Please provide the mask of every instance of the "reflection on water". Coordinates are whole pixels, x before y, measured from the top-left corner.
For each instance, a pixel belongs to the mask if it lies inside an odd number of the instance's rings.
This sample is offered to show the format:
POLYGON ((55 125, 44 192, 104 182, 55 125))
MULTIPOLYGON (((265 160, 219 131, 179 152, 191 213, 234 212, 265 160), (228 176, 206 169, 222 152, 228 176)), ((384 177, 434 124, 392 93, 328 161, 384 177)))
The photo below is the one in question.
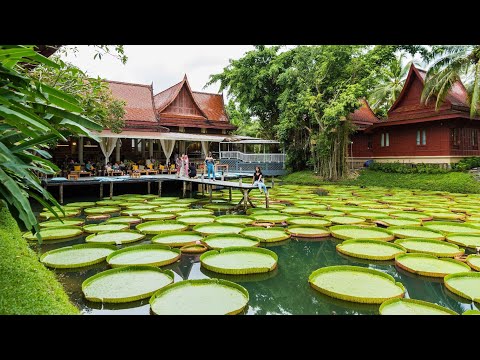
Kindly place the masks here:
MULTIPOLYGON (((174 282, 190 279, 203 279, 213 277, 225 279, 239 283, 248 290, 250 297, 249 305, 243 313, 250 314, 324 314, 328 315, 355 314, 378 314, 378 305, 360 304, 334 299, 320 293, 309 286, 308 277, 315 270, 322 267, 336 265, 354 265, 379 270, 389 274, 404 285, 407 290, 406 297, 433 302, 461 313, 470 309, 479 309, 479 306, 457 296, 446 289, 441 279, 418 276, 396 268, 393 261, 372 261, 352 258, 338 253, 334 247, 340 242, 332 237, 312 240, 294 238, 277 244, 268 244, 267 247, 278 255, 278 268, 271 273, 246 276, 222 275, 200 268, 199 255, 182 255, 181 260, 162 268, 172 270, 175 275, 174 282)), ((149 299, 123 304, 105 304, 85 301, 81 289, 82 282, 89 277, 108 268, 106 262, 79 269, 55 271, 60 281, 64 286, 73 303, 81 309, 83 314, 121 314, 144 315, 150 314, 149 299)), ((45 243, 41 246, 33 246, 40 254, 50 250, 84 242, 84 237, 58 243, 45 243)), ((150 243, 151 236, 147 236, 141 243, 150 243)), ((125 244, 124 246, 132 246, 140 243, 125 244)), ((225 214, 216 211, 215 215, 225 214)))

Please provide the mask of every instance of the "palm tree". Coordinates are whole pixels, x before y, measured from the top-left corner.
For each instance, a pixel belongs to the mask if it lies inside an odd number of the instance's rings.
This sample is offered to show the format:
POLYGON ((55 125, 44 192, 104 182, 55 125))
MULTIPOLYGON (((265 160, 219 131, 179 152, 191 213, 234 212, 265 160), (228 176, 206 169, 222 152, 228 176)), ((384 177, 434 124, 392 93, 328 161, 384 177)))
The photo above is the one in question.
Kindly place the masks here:
POLYGON ((436 97, 436 109, 444 101, 449 91, 455 82, 464 79, 470 102, 470 118, 479 113, 480 97, 480 45, 449 45, 447 46, 433 46, 432 51, 435 56, 427 72, 425 86, 422 95, 422 101, 426 103, 432 98, 432 96, 436 97))
POLYGON ((385 112, 392 106, 402 89, 410 67, 411 61, 404 64, 405 60, 405 54, 402 54, 397 58, 387 67, 382 69, 377 83, 374 87, 368 98, 369 103, 374 112, 385 112))

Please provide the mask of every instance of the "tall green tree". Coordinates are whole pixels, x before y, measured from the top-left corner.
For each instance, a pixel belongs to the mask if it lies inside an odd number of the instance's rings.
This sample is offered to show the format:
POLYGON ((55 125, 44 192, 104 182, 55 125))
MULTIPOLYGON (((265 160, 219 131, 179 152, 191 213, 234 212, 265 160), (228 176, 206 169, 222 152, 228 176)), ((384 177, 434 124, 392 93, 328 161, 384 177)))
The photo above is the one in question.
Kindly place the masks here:
POLYGON ((447 46, 432 46, 431 59, 431 63, 426 75, 425 86, 422 95, 422 101, 426 103, 434 97, 436 98, 436 108, 438 108, 444 101, 449 91, 455 82, 462 79, 466 80, 466 86, 469 94, 470 112, 471 117, 480 114, 480 45, 451 45, 447 46))
POLYGON ((252 118, 247 109, 243 106, 239 105, 232 99, 230 99, 226 106, 226 111, 231 123, 237 127, 234 133, 238 135, 248 136, 255 137, 261 137, 262 133, 260 125, 258 121, 252 118))

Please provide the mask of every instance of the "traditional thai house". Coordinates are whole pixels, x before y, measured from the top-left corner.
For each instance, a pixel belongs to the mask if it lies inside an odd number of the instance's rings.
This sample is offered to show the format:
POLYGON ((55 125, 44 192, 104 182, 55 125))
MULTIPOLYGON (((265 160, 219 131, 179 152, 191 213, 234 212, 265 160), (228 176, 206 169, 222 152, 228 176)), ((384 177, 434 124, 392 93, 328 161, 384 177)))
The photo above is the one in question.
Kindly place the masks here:
MULTIPOLYGON (((480 124, 478 115, 471 120, 469 113, 469 105, 467 92, 463 84, 459 81, 454 83, 445 100, 439 108, 435 110, 435 99, 431 99, 427 104, 421 103, 421 94, 423 90, 426 72, 412 65, 409 72, 403 88, 397 99, 388 111, 386 120, 377 121, 372 118, 371 124, 354 122, 358 124, 358 130, 352 137, 352 142, 349 160, 357 164, 370 159, 381 162, 424 163, 450 164, 457 162, 464 157, 473 156, 480 156, 480 151, 478 145, 480 124)), ((366 112, 365 105, 359 111, 366 112)))
POLYGON ((275 162, 275 166, 270 165, 273 171, 268 174, 281 174, 284 170, 284 156, 277 141, 242 137, 231 135, 237 127, 230 123, 224 104, 223 95, 203 92, 192 91, 186 75, 182 81, 154 95, 152 85, 130 83, 114 81, 107 81, 114 97, 125 101, 125 128, 118 134, 106 129, 96 135, 100 138, 100 142, 82 137, 70 139, 68 143, 60 144, 54 152, 54 161, 61 162, 66 158, 72 158, 81 164, 88 160, 104 162, 106 158, 113 161, 128 160, 135 162, 148 158, 156 160, 163 164, 172 163, 176 154, 188 154, 190 161, 201 163, 209 151, 223 164, 228 164, 233 171, 250 170, 256 165, 266 166, 268 162, 275 162), (250 154, 220 150, 231 150, 232 145, 219 145, 222 144, 245 144, 245 142, 258 145, 250 148, 244 147, 236 150, 253 151, 250 154), (266 153, 267 145, 274 154, 266 153), (262 156, 255 156, 260 152, 262 156))

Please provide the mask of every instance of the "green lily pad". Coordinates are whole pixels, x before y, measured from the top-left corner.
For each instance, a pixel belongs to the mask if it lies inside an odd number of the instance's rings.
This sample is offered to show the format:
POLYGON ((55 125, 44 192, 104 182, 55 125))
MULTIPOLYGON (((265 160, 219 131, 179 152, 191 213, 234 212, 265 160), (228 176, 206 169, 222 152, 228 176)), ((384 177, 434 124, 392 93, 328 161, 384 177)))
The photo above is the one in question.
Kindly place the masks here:
POLYGON ((447 234, 452 233, 480 234, 480 228, 474 226, 466 223, 445 222, 437 221, 425 222, 424 227, 426 228, 436 230, 447 234))
POLYGON ((423 253, 433 255, 439 257, 453 257, 464 254, 464 249, 460 249, 457 245, 437 240, 425 239, 408 238, 404 239, 399 239, 394 242, 404 247, 408 252, 419 253, 423 253))
POLYGON ((184 211, 176 213, 176 215, 181 216, 194 216, 198 215, 200 216, 207 215, 211 215, 215 212, 213 210, 205 209, 189 209, 184 211))
MULTIPOLYGON (((42 238, 42 241, 55 240, 70 239, 79 236, 83 233, 82 229, 80 227, 70 226, 61 226, 63 227, 51 228, 43 228, 39 231, 42 238)), ((37 241, 36 233, 35 235, 30 232, 23 233, 24 238, 29 241, 37 241)))
POLYGON ((418 219, 402 218, 383 218, 376 221, 375 222, 382 225, 389 226, 420 226, 422 225, 422 221, 418 219))
POLYGON ((221 224, 233 224, 246 225, 250 224, 254 222, 254 219, 251 217, 243 215, 224 215, 216 218, 215 221, 221 224))
POLYGON ((49 251, 45 253, 40 257, 40 261, 46 266, 54 268, 74 268, 83 267, 103 262, 107 256, 116 250, 114 246, 95 244, 80 244, 78 245, 69 246, 49 251))
POLYGON ((214 272, 225 274, 243 275, 248 274, 262 273, 271 271, 275 269, 277 265, 278 257, 273 251, 267 249, 255 247, 228 247, 220 250, 210 250, 200 256, 200 260, 202 267, 214 272))
POLYGON ((345 213, 340 211, 326 210, 314 210, 316 211, 312 211, 312 214, 319 216, 326 217, 338 216, 342 216, 346 214, 345 213))
POLYGON ((96 205, 96 203, 94 202, 74 202, 72 203, 66 204, 65 207, 69 207, 84 208, 92 207, 96 205))
POLYGON ((352 210, 348 212, 348 213, 353 216, 361 217, 365 218, 369 220, 375 220, 385 218, 389 218, 389 215, 383 212, 370 210, 352 210))
POLYGON ((188 280, 169 285, 156 292, 152 297, 150 301, 151 310, 154 314, 163 315, 231 315, 240 313, 247 305, 249 300, 249 295, 247 290, 243 287, 235 283, 226 280, 216 279, 201 279, 199 280, 188 280))
POLYGON ((175 219, 177 217, 175 213, 167 213, 149 212, 151 213, 147 213, 139 215, 138 216, 139 218, 145 221, 159 221, 175 219))
POLYGON ((412 299, 392 299, 388 300, 381 304, 379 311, 381 315, 459 315, 454 311, 439 305, 432 303, 424 301, 412 299))
POLYGON ((237 234, 221 234, 217 235, 211 235, 204 238, 203 241, 209 248, 214 249, 222 249, 228 247, 243 247, 258 246, 260 242, 258 239, 249 236, 237 234))
POLYGON ((220 203, 216 204, 214 203, 210 203, 212 204, 207 204, 203 206, 204 208, 213 210, 218 211, 225 211, 230 210, 236 207, 236 204, 230 204, 220 203))
POLYGON ((187 209, 184 207, 180 207, 177 206, 173 207, 162 207, 155 209, 155 212, 162 213, 179 213, 184 211, 187 209))
POLYGON ((468 310, 462 313, 462 315, 480 315, 480 310, 477 310, 471 309, 469 310, 468 310))
POLYGON ((399 255, 394 259, 397 266, 405 270, 419 275, 433 277, 443 277, 449 274, 470 271, 470 267, 462 262, 456 260, 445 258, 438 258, 435 256, 427 254, 411 253, 399 255))
POLYGON ((280 211, 283 213, 293 215, 305 215, 309 213, 312 211, 306 208, 298 207, 286 207, 280 211))
POLYGON ((467 257, 466 262, 471 268, 477 271, 480 271, 480 255, 472 254, 467 257))
POLYGON ((113 231, 121 231, 129 229, 129 224, 119 223, 113 223, 107 224, 104 223, 100 224, 95 224, 85 225, 83 228, 84 231, 88 233, 110 232, 113 231))
POLYGON ((108 255, 107 260, 108 264, 115 268, 115 267, 135 265, 141 265, 164 266, 176 262, 181 256, 180 250, 171 248, 167 246, 156 244, 144 244, 142 245, 137 245, 118 250, 108 255))
POLYGON ((441 232, 434 230, 422 227, 414 226, 393 226, 388 228, 389 231, 399 238, 426 238, 434 240, 444 240, 445 238, 441 232))
POLYGON ((314 226, 327 227, 331 225, 331 221, 325 218, 322 218, 306 216, 304 217, 291 217, 286 220, 286 222, 290 225, 303 225, 314 226))
POLYGON ((242 230, 240 234, 250 236, 257 239, 261 242, 277 242, 285 240, 291 237, 283 228, 279 227, 265 228, 260 228, 250 227, 242 230))
POLYGON ((164 271, 152 266, 141 265, 143 266, 126 266, 101 272, 85 280, 82 284, 82 290, 86 299, 94 302, 115 303, 121 303, 130 302, 147 298, 154 294, 159 289, 172 283, 174 278, 173 272, 168 270, 164 271))
POLYGON ((480 303, 480 272, 465 272, 461 273, 452 274, 445 276, 444 281, 445 285, 447 289, 459 296, 475 302, 480 303))
POLYGON ((65 218, 63 221, 59 220, 52 220, 39 223, 40 227, 47 228, 55 227, 74 226, 81 226, 86 222, 82 219, 78 218, 65 218))
POLYGON ((363 223, 367 220, 366 219, 362 217, 352 216, 335 216, 333 217, 327 217, 328 220, 335 224, 344 225, 351 225, 363 223))
POLYGON ((117 216, 119 217, 114 217, 107 220, 106 221, 107 224, 127 224, 132 225, 137 224, 141 222, 141 219, 136 217, 130 216, 117 216))
POLYGON ((203 224, 197 225, 193 227, 193 230, 206 235, 221 234, 235 234, 240 232, 244 227, 240 225, 226 224, 218 224, 212 223, 214 224, 203 224))
POLYGON ((337 238, 345 240, 352 239, 368 239, 385 241, 389 241, 394 239, 394 237, 388 230, 380 228, 372 227, 366 227, 346 225, 337 225, 329 228, 332 235, 337 238))
POLYGON ((392 260, 397 255, 405 253, 406 251, 402 246, 379 240, 348 240, 336 245, 337 251, 346 255, 362 259, 377 260, 392 260))
POLYGON ((158 208, 158 206, 149 204, 134 204, 126 207, 127 210, 149 210, 153 212, 153 210, 158 208))
POLYGON ((96 205, 101 206, 113 206, 117 207, 122 201, 122 200, 113 200, 107 199, 109 200, 104 200, 98 201, 97 200, 96 205))
POLYGON ((286 230, 288 233, 295 237, 310 238, 315 238, 326 237, 330 236, 330 232, 328 229, 320 227, 313 227, 302 225, 290 225, 286 230))
POLYGON ((121 212, 121 215, 126 216, 135 216, 140 217, 141 215, 150 214, 152 211, 148 209, 128 209, 121 212))
POLYGON ((424 221, 432 220, 432 216, 428 214, 419 212, 409 211, 401 211, 399 212, 393 212, 389 214, 392 216, 402 218, 416 219, 424 221))
POLYGON ((205 215, 199 216, 201 215, 196 215, 192 216, 184 216, 178 217, 177 221, 185 224, 193 226, 194 225, 212 223, 215 221, 215 216, 209 215, 205 215))
POLYGON ((309 277, 308 281, 313 288, 326 295, 339 299, 353 302, 375 304, 380 304, 387 300, 394 298, 400 298, 404 296, 405 289, 401 283, 396 282, 392 276, 377 270, 354 266, 331 266, 315 270, 309 277))
POLYGON ((431 217, 435 220, 461 220, 465 219, 465 214, 454 213, 448 212, 427 212, 427 214, 431 215, 431 217))
MULTIPOLYGON (((74 208, 72 210, 68 210, 68 208, 64 209, 64 213, 60 212, 60 210, 56 210, 58 218, 72 217, 76 217, 74 216, 80 215, 81 211, 80 209, 74 208)), ((44 211, 39 214, 40 217, 46 219, 55 218, 55 214, 49 211, 44 211)))
POLYGON ((92 207, 84 209, 85 214, 99 214, 114 213, 119 212, 122 210, 118 207, 112 206, 95 206, 97 207, 92 207))
POLYGON ((187 245, 191 245, 203 239, 203 236, 195 232, 191 231, 174 231, 164 234, 160 234, 153 237, 152 240, 153 243, 165 245, 173 247, 179 247, 187 245))
POLYGON ((160 234, 164 232, 178 231, 182 231, 187 229, 189 225, 176 221, 149 221, 135 226, 137 227, 135 228, 145 234, 160 234))
POLYGON ((257 221, 263 221, 275 223, 282 223, 287 220, 290 216, 285 214, 259 214, 255 213, 255 214, 251 216, 251 217, 257 221))
POLYGON ((130 243, 142 240, 145 236, 145 235, 135 231, 113 231, 95 234, 92 234, 86 237, 85 241, 88 243, 115 244, 123 244, 130 243))
POLYGON ((451 243, 456 244, 460 246, 463 246, 474 249, 480 247, 480 235, 464 234, 458 234, 454 233, 452 234, 448 234, 447 237, 447 241, 451 243))

